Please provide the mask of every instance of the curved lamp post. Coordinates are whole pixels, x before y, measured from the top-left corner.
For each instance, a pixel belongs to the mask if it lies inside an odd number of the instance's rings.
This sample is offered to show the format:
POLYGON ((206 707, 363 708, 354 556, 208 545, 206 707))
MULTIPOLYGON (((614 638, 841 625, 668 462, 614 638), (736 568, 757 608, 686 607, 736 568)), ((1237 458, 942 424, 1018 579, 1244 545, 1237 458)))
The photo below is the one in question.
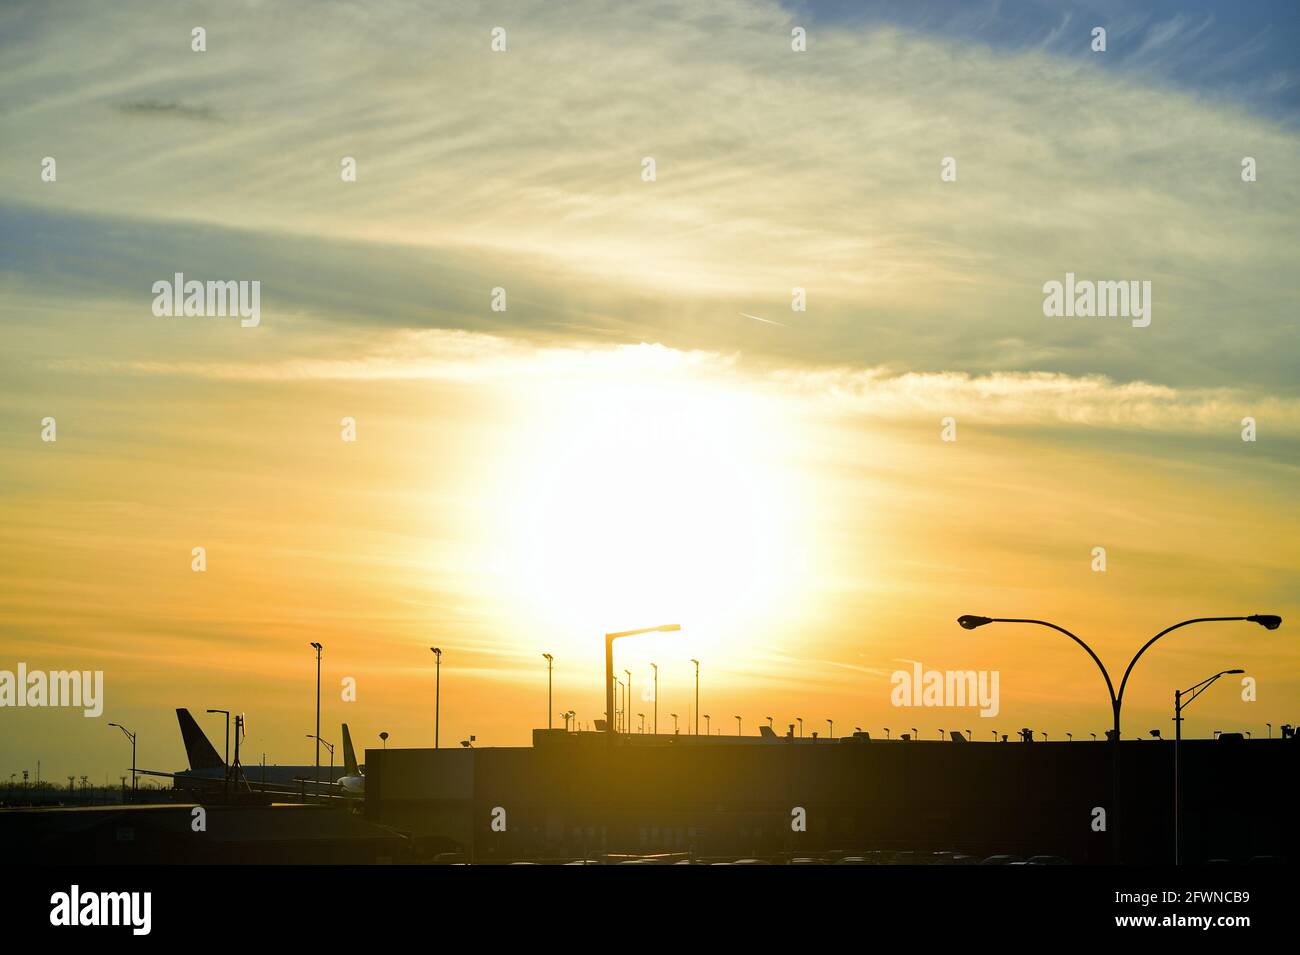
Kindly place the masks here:
POLYGON ((1016 618, 996 618, 973 615, 963 615, 956 620, 963 629, 973 630, 991 623, 1022 623, 1038 625, 1058 631, 1071 639, 1084 649, 1096 664, 1105 681, 1111 701, 1113 716, 1113 738, 1117 743, 1120 738, 1120 718, 1123 695, 1128 679, 1135 665, 1148 648, 1163 636, 1175 630, 1192 624, 1210 622, 1246 621, 1257 623, 1269 630, 1277 630, 1283 620, 1278 615, 1253 614, 1248 616, 1193 618, 1173 625, 1156 634, 1141 647, 1127 665, 1117 693, 1106 668, 1093 650, 1079 637, 1062 627, 1043 620, 1016 618))
MULTIPOLYGON (((1246 621, 1255 623, 1269 630, 1277 630, 1282 622, 1281 616, 1270 614, 1255 614, 1244 616, 1194 618, 1177 623, 1161 631, 1147 641, 1130 660, 1116 692, 1109 672, 1094 651, 1080 638, 1066 629, 1048 621, 1022 618, 998 618, 967 614, 956 619, 961 628, 973 630, 991 623, 1021 623, 1037 625, 1058 631, 1077 643, 1092 659, 1100 671, 1106 684, 1112 707, 1113 725, 1110 737, 1117 744, 1121 738, 1121 710, 1124 690, 1134 667, 1145 651, 1162 637, 1175 630, 1197 623, 1246 621)), ((1115 750, 1115 769, 1112 775, 1115 824, 1113 828, 1115 843, 1115 859, 1119 860, 1118 789, 1118 746, 1115 750)))

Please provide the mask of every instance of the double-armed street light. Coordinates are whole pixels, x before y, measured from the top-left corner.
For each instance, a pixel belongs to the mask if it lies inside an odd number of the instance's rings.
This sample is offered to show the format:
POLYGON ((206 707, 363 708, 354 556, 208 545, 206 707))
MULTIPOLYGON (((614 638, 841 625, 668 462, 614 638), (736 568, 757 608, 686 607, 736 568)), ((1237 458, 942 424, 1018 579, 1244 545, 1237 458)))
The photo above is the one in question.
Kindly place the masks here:
POLYGON ((966 614, 956 620, 963 629, 972 630, 994 623, 1015 623, 1036 625, 1057 631, 1078 644, 1096 664, 1105 682, 1112 708, 1113 726, 1108 735, 1116 745, 1113 750, 1112 801, 1114 861, 1120 861, 1121 848, 1118 804, 1119 792, 1119 743, 1121 739, 1121 712, 1124 690, 1135 665, 1148 648, 1164 636, 1174 631, 1194 624, 1216 622, 1253 622, 1271 631, 1280 628, 1282 617, 1272 614, 1254 614, 1243 616, 1205 617, 1188 619, 1170 626, 1151 637, 1133 656, 1125 670, 1117 693, 1109 673, 1095 652, 1080 638, 1063 627, 1047 621, 1024 618, 1000 618, 966 614))
POLYGON ((963 629, 973 630, 991 623, 1021 623, 1037 625, 1058 631, 1068 637, 1085 650, 1100 670, 1106 684, 1112 706, 1113 722, 1113 740, 1118 742, 1121 736, 1120 716, 1124 690, 1134 666, 1149 647, 1162 637, 1175 630, 1197 623, 1243 621, 1254 622, 1270 630, 1277 630, 1283 620, 1278 615, 1253 614, 1246 616, 1194 618, 1173 625, 1156 634, 1139 649, 1127 666, 1117 693, 1115 690, 1109 673, 1094 651, 1077 636, 1064 628, 1043 620, 1015 618, 997 618, 974 615, 963 615, 956 620, 963 629))

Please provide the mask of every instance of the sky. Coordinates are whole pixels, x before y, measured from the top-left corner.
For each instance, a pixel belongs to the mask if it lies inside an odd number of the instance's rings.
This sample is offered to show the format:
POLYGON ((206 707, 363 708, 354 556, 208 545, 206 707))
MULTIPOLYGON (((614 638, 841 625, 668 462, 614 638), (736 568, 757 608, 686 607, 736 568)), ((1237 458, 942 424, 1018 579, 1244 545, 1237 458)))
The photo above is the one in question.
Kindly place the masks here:
MULTIPOLYGON (((547 719, 545 651, 555 655, 554 708, 586 724, 603 714, 603 633, 675 622, 682 632, 620 640, 616 669, 633 671, 633 725, 654 720, 651 662, 659 665, 659 731, 694 725, 694 663, 712 730, 804 721, 807 731, 1039 733, 1085 739, 1109 725, 1104 682, 1084 653, 1054 632, 1008 624, 960 631, 959 613, 1051 619, 1088 640, 1116 677, 1148 636, 1186 617, 1297 612, 1300 397, 1296 359, 1300 13, 1289 3, 657 3, 290 3, 6 4, 0 22, 0 668, 103 670, 106 712, 0 708, 0 779, 42 763, 44 778, 120 776, 130 755, 110 720, 139 731, 141 767, 184 768, 174 707, 245 712, 249 762, 311 762, 317 640, 324 645, 322 736, 347 721, 359 746, 432 744, 435 646, 442 647, 441 741, 523 746, 547 719), (1000 712, 891 706, 892 673, 922 667, 1000 673, 1000 712), (1044 283, 1083 280, 1151 282, 1150 319, 1045 316, 1044 283), (186 279, 260 282, 260 319, 155 315, 153 284, 186 279)), ((1170 730, 1172 692, 1230 666, 1247 669, 1257 699, 1226 682, 1198 700, 1183 729, 1193 737, 1297 722, 1300 655, 1287 624, 1271 633, 1245 623, 1206 624, 1166 637, 1137 666, 1125 697, 1125 737, 1170 730)))

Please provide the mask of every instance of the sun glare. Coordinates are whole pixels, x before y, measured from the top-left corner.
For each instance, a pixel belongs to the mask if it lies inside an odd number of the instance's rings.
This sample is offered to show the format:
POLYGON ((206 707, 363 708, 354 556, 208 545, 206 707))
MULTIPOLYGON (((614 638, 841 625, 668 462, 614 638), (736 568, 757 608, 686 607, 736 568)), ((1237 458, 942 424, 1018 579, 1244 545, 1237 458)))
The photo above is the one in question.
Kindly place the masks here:
POLYGON ((496 565, 520 613, 561 641, 593 649, 601 632, 681 622, 687 646, 719 647, 752 637, 802 588, 807 548, 798 531, 802 497, 783 454, 793 436, 777 401, 689 368, 629 367, 622 361, 613 374, 588 374, 547 388, 545 401, 527 401, 516 443, 507 456, 496 565))

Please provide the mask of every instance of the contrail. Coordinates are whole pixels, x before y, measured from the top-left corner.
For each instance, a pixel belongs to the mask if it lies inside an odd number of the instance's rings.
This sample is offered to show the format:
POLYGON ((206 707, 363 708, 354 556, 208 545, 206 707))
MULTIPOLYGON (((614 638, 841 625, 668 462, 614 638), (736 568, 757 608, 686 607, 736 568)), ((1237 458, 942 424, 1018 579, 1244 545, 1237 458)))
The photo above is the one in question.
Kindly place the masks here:
POLYGON ((782 327, 789 327, 787 325, 757 316, 742 312, 741 315, 748 318, 761 322, 782 327))

